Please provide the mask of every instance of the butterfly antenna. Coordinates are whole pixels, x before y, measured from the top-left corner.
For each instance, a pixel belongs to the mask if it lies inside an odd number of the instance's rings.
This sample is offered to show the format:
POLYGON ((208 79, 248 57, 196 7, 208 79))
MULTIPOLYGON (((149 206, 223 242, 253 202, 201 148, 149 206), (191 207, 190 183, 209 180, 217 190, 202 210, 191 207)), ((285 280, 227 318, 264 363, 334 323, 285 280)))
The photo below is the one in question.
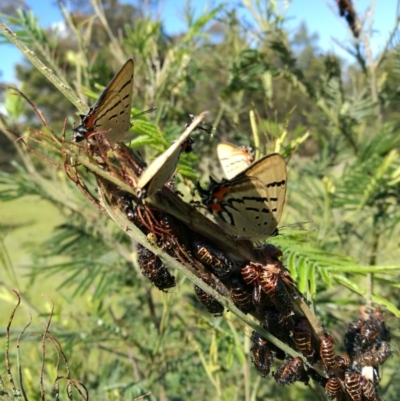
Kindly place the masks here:
POLYGON ((157 110, 157 107, 153 107, 149 109, 138 113, 134 115, 131 119, 132 120, 142 115, 143 115, 153 112, 157 110))
MULTIPOLYGON (((211 136, 213 136, 212 131, 216 129, 211 125, 205 122, 201 122, 196 128, 197 130, 201 130, 206 132, 211 136)), ((196 117, 192 114, 189 114, 191 121, 190 123, 185 124, 185 128, 187 128, 194 119, 196 117)))
POLYGON ((274 235, 281 235, 280 232, 283 229, 291 228, 292 229, 296 229, 296 227, 299 227, 298 230, 303 231, 310 231, 303 227, 304 224, 309 224, 313 223, 313 220, 308 220, 310 221, 298 222, 282 226, 276 229, 276 233, 275 231, 274 235))

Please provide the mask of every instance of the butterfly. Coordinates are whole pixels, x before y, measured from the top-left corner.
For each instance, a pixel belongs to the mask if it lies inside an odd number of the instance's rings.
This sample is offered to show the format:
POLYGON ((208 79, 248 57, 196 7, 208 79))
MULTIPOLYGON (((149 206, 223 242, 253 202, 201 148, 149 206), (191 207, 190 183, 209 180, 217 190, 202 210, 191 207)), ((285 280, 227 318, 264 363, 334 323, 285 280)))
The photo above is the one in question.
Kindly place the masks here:
POLYGON ((198 182, 196 186, 203 203, 212 214, 216 216, 217 223, 230 234, 242 239, 247 239, 256 241, 265 239, 274 234, 282 214, 285 199, 287 179, 286 163, 280 154, 275 153, 263 157, 252 164, 232 179, 225 179, 220 182, 215 181, 211 176, 209 185, 205 190, 198 182))
POLYGON ((190 152, 193 141, 189 136, 191 133, 203 119, 207 113, 205 112, 193 119, 192 123, 188 126, 180 137, 163 153, 153 161, 138 179, 137 186, 139 190, 139 197, 143 198, 147 196, 151 196, 167 182, 171 179, 175 172, 181 152, 190 152))
POLYGON ((254 160, 254 154, 251 148, 244 146, 240 147, 227 143, 219 143, 217 146, 217 155, 225 175, 227 179, 231 179, 247 168, 254 160))
POLYGON ((130 119, 133 85, 134 64, 132 59, 129 59, 123 66, 106 87, 94 105, 89 109, 89 113, 85 115, 80 115, 81 119, 80 125, 73 129, 73 142, 79 142, 85 139, 89 139, 94 133, 98 132, 107 133, 107 140, 112 145, 124 139, 131 126, 130 119))

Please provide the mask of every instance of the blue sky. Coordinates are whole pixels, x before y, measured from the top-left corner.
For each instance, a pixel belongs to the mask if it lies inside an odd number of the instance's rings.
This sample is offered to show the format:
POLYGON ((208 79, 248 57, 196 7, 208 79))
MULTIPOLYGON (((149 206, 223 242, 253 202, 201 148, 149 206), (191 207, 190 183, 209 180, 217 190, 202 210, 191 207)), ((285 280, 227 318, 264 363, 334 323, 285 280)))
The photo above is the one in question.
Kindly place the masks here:
MULTIPOLYGON (((319 37, 318 46, 323 50, 338 54, 341 58, 347 58, 347 54, 335 43, 334 39, 345 45, 350 39, 350 35, 346 33, 346 24, 344 19, 338 18, 335 0, 292 0, 287 14, 290 18, 286 26, 293 31, 304 20, 310 33, 317 33, 319 37)), ((383 47, 395 22, 397 0, 377 0, 374 15, 372 49, 375 55, 383 47)), ((185 29, 185 24, 182 15, 186 0, 165 0, 160 2, 161 18, 168 34, 175 34, 185 29)), ((54 0, 26 0, 43 27, 47 27, 63 20, 54 0)), ((0 67, 1 81, 10 82, 15 82, 14 71, 14 64, 22 62, 23 58, 19 50, 11 45, 0 45, 0 52, 2 56, 2 62, 0 67)), ((370 1, 366 0, 354 0, 355 7, 361 17, 367 11, 370 1)), ((206 0, 193 0, 192 4, 199 15, 210 3, 206 0)), ((218 4, 222 2, 218 0, 213 2, 218 4)), ((278 4, 284 1, 277 0, 278 4)), ((127 0, 120 2, 129 3, 127 0)), ((240 1, 236 0, 235 5, 240 1)))

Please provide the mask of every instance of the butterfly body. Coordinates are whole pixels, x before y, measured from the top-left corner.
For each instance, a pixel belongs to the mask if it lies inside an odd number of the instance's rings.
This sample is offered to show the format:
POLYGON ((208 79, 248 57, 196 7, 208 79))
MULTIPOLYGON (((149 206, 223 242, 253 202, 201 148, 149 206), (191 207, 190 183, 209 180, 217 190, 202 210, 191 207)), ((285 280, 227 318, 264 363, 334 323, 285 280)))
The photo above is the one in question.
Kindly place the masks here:
POLYGON ((197 187, 203 202, 211 213, 215 215, 219 224, 229 233, 243 239, 258 240, 263 240, 274 233, 281 216, 285 199, 287 173, 284 159, 278 154, 271 154, 256 161, 241 173, 230 180, 224 179, 220 183, 211 178, 209 186, 204 190, 199 184, 197 187))
POLYGON ((97 132, 106 134, 108 140, 112 145, 119 141, 123 141, 131 126, 130 117, 133 87, 133 79, 134 67, 133 60, 129 59, 109 83, 96 102, 89 110, 88 114, 84 115, 80 115, 81 119, 80 125, 73 130, 73 142, 79 142, 85 139, 87 140, 97 132))

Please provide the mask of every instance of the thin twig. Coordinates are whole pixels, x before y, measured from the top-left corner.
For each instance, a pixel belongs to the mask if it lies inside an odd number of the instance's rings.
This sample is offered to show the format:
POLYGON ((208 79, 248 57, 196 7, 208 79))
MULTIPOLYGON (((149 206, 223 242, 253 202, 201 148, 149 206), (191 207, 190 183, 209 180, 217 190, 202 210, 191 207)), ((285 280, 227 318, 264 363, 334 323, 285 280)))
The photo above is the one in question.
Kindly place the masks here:
POLYGON ((18 337, 17 342, 17 355, 18 365, 19 381, 22 393, 22 395, 25 401, 29 401, 23 384, 23 380, 22 367, 20 360, 20 345, 21 339, 23 335, 32 322, 32 316, 30 313, 30 319, 28 323, 23 329, 18 337))
POLYGON ((46 354, 46 341, 49 330, 51 323, 52 318, 54 311, 54 303, 52 299, 48 297, 52 305, 49 317, 46 325, 45 326, 45 330, 42 336, 42 361, 40 375, 40 382, 41 398, 43 401, 45 400, 44 381, 45 358, 46 354))
POLYGON ((6 330, 6 338, 5 357, 6 369, 8 376, 10 382, 12 387, 14 397, 20 398, 20 393, 15 386, 15 384, 11 371, 11 366, 9 356, 10 331, 10 328, 14 318, 15 314, 16 311, 20 304, 21 300, 19 293, 15 290, 12 291, 17 295, 18 301, 11 314, 9 320, 6 330))

